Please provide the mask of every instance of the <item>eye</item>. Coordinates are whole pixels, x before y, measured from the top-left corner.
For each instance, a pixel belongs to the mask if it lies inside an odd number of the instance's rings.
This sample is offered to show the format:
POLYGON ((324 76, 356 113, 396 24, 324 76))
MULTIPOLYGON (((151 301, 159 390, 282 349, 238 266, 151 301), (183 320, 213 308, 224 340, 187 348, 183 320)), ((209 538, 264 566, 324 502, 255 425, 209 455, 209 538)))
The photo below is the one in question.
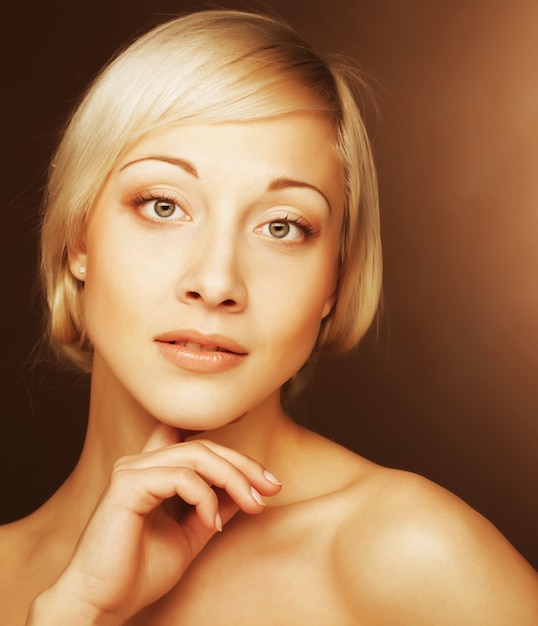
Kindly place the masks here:
POLYGON ((278 238, 284 238, 290 233, 291 227, 288 222, 272 222, 268 224, 268 228, 269 232, 273 237, 278 238))
POLYGON ((303 219, 298 217, 288 217, 274 220, 259 227, 259 232, 274 239, 279 239, 291 243, 299 242, 313 236, 315 232, 310 223, 303 219))
POLYGON ((131 205, 144 217, 154 221, 161 222, 168 221, 172 222, 189 220, 188 215, 181 207, 177 200, 165 193, 148 192, 144 192, 131 197, 131 205))
POLYGON ((161 218, 167 218, 172 216, 176 212, 177 206, 173 203, 169 201, 161 199, 154 202, 152 209, 157 216, 161 218))

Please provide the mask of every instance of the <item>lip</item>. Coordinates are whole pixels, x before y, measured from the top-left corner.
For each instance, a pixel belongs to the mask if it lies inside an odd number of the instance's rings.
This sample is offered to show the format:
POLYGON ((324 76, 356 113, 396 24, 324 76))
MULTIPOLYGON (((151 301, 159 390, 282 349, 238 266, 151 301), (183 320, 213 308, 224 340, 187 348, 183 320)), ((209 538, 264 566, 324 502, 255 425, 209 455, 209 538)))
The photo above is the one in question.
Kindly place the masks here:
POLYGON ((189 329, 170 331, 158 336, 154 340, 162 354, 173 364, 182 369, 195 372, 212 373, 223 372, 240 364, 248 356, 248 351, 238 343, 227 337, 217 334, 206 334, 189 329))

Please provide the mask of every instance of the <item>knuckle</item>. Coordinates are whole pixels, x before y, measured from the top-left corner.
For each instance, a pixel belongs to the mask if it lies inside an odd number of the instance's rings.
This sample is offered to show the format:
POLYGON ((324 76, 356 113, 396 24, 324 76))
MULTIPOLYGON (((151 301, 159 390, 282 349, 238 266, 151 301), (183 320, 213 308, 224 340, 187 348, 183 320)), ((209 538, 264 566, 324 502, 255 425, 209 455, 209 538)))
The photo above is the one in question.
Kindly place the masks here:
POLYGON ((120 471, 126 468, 131 462, 134 457, 132 456, 134 455, 127 455, 119 457, 113 464, 112 472, 120 471))
POLYGON ((209 448, 208 443, 209 445, 209 441, 204 439, 199 439, 188 443, 189 448, 197 452, 206 452, 209 448))
POLYGON ((193 471, 189 468, 184 466, 174 468, 174 474, 177 481, 184 483, 192 478, 193 471))
POLYGON ((263 472, 263 467, 258 461, 251 457, 245 455, 243 462, 244 463, 243 467, 246 472, 252 475, 263 472))
POLYGON ((110 481, 111 484, 116 484, 121 483, 130 479, 132 472, 130 469, 123 466, 115 466, 111 472, 110 481))

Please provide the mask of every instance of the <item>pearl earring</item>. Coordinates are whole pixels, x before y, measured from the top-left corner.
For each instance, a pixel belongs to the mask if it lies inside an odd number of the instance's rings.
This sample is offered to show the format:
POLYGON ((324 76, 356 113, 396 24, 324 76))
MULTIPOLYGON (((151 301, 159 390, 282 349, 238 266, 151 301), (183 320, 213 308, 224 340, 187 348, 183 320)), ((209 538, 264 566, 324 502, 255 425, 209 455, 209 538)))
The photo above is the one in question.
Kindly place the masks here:
POLYGON ((85 275, 86 273, 86 267, 84 266, 80 266, 79 271, 79 272, 81 275, 85 275))

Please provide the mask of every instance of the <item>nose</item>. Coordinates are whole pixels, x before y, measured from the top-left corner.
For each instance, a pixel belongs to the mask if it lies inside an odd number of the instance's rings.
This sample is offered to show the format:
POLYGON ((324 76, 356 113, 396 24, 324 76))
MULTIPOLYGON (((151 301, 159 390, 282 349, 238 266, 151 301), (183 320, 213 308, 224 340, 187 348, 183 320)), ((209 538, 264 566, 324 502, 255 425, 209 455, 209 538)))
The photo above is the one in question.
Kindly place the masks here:
POLYGON ((211 309, 222 309, 234 313, 242 311, 246 305, 247 293, 240 266, 238 243, 234 237, 227 236, 222 233, 217 237, 207 234, 203 237, 194 237, 189 248, 188 259, 184 261, 184 266, 177 286, 179 299, 186 304, 197 303, 211 309))

